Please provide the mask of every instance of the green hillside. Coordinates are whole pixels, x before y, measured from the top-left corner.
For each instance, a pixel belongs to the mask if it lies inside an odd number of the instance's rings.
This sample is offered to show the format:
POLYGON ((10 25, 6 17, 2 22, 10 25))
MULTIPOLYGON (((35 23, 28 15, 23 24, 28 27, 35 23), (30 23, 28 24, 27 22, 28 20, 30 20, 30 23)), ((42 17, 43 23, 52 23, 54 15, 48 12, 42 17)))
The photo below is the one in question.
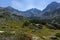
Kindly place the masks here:
POLYGON ((33 19, 35 20, 29 20, 21 16, 16 15, 9 12, 8 12, 2 8, 0 8, 0 40, 60 40, 60 24, 49 23, 43 20, 33 19))

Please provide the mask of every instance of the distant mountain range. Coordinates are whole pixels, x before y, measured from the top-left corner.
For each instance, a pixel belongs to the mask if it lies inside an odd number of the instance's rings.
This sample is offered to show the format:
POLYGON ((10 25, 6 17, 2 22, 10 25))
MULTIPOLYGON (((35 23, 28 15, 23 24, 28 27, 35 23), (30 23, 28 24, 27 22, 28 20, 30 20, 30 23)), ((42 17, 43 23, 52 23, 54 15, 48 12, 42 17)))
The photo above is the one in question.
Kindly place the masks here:
POLYGON ((35 8, 30 9, 26 11, 20 11, 13 8, 9 6, 3 9, 5 9, 5 10, 14 14, 19 15, 26 17, 31 17, 33 15, 34 16, 38 16, 38 13, 39 15, 41 11, 35 8))
MULTIPOLYGON (((20 11, 13 8, 9 6, 5 8, 3 8, 4 10, 13 14, 25 17, 26 18, 35 18, 48 19, 57 19, 55 20, 60 19, 60 3, 54 2, 53 2, 51 3, 42 11, 38 9, 34 8, 24 11, 20 11)), ((1 6, 0 8, 2 8, 1 6)))

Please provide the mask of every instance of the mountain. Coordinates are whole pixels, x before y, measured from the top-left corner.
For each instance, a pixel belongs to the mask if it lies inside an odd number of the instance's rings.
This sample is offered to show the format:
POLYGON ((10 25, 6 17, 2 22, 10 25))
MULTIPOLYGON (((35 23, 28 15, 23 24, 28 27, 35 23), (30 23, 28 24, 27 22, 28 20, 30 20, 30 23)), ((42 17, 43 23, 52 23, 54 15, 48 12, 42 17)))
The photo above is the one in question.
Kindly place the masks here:
POLYGON ((50 3, 43 11, 37 10, 39 9, 34 8, 24 11, 20 11, 16 9, 12 8, 14 7, 9 6, 3 9, 13 14, 25 17, 26 18, 38 18, 47 19, 51 19, 55 17, 57 17, 55 16, 59 14, 54 11, 57 11, 60 7, 60 3, 54 2, 50 3))
POLYGON ((40 17, 41 19, 48 20, 47 23, 48 21, 53 22, 54 20, 54 23, 60 23, 59 19, 60 21, 60 3, 54 2, 53 2, 51 3, 41 12, 40 17))
POLYGON ((46 11, 52 12, 58 8, 60 7, 60 3, 54 2, 50 3, 43 11, 43 12, 46 11))
POLYGON ((53 20, 56 20, 54 21, 60 23, 60 8, 59 8, 57 9, 53 12, 54 16, 53 14, 53 20))
POLYGON ((5 9, 0 7, 0 30, 4 30, 5 31, 5 30, 15 30, 13 29, 14 27, 19 26, 19 28, 24 21, 25 19, 24 17, 13 14, 11 12, 6 11, 5 9), (12 27, 13 27, 13 28, 12 27))
POLYGON ((41 11, 35 8, 31 8, 33 9, 30 9, 26 11, 25 10, 25 15, 26 13, 27 17, 31 16, 30 17, 34 16, 32 17, 38 17, 38 16, 41 12, 41 11))
POLYGON ((30 9, 25 12, 29 13, 33 14, 31 13, 35 14, 39 14, 41 11, 35 8, 31 8, 33 9, 30 9))
POLYGON ((50 3, 42 12, 41 17, 46 18, 51 18, 55 16, 55 13, 53 13, 54 11, 60 8, 60 3, 54 2, 50 3))
POLYGON ((30 9, 26 11, 20 11, 13 8, 9 6, 3 9, 5 9, 5 10, 17 15, 20 15, 26 17, 31 17, 31 15, 38 16, 38 15, 41 11, 35 8, 30 9))
POLYGON ((5 8, 2 7, 0 7, 0 40, 45 40, 46 39, 46 40, 60 40, 60 24, 58 24, 58 23, 60 23, 60 6, 59 5, 60 5, 59 3, 53 2, 47 6, 46 9, 43 10, 42 12, 39 10, 35 8, 30 9, 26 11, 20 11, 15 9, 9 6, 5 8), (26 18, 31 18, 32 20, 28 20, 28 19, 26 19, 26 18), (41 19, 39 17, 44 18, 44 19, 41 19), (36 18, 36 19, 32 19, 32 18, 36 18), (56 22, 57 24, 55 24, 56 22), (25 18, 25 17, 27 17, 25 18), (45 19, 47 19, 45 20, 45 19), (57 22, 59 22, 57 23, 57 22), (56 6, 55 5, 56 5, 56 6), (40 14, 41 14, 41 15, 40 14), (39 15, 40 15, 40 16, 39 15), (38 19, 37 19, 38 18, 38 19), (51 21, 50 21, 51 20, 51 21), (52 22, 52 23, 51 22, 52 22), (48 34, 48 35, 47 35, 48 34))
POLYGON ((12 8, 14 7, 9 6, 3 9, 5 9, 5 10, 12 13, 12 14, 21 15, 22 11, 20 11, 16 9, 12 8))
POLYGON ((0 22, 2 20, 6 22, 7 20, 7 22, 10 21, 16 21, 23 20, 23 17, 21 16, 16 15, 11 13, 11 12, 8 11, 3 8, 0 7, 0 22))

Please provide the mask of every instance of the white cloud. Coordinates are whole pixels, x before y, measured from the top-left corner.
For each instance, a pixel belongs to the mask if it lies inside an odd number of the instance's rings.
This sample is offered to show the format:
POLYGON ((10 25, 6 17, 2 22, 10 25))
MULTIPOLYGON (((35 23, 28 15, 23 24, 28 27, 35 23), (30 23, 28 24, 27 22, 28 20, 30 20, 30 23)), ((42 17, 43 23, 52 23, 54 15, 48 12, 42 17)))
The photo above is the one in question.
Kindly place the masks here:
POLYGON ((12 7, 20 10, 21 8, 21 11, 23 7, 24 9, 24 4, 18 1, 14 0, 12 2, 11 0, 11 5, 9 6, 13 6, 12 7))
POLYGON ((20 10, 24 10, 24 11, 28 9, 36 7, 33 5, 33 0, 26 0, 23 2, 22 2, 18 0, 12 0, 11 2, 11 6, 15 8, 20 10))
MULTIPOLYGON (((17 9, 22 10, 27 10, 31 8, 37 8, 42 10, 49 4, 54 1, 57 1, 55 0, 11 0, 11 6, 17 9)), ((60 0, 56 0, 58 1, 60 0)))

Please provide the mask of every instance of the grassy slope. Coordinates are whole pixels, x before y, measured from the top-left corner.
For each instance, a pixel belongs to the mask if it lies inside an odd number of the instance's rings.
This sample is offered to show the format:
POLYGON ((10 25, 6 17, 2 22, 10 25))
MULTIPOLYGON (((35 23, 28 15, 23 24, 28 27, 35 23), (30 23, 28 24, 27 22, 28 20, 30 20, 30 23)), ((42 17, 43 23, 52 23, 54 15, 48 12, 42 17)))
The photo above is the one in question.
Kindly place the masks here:
MULTIPOLYGON (((21 33, 20 32, 26 33, 28 36, 36 36, 40 38, 39 40, 42 40, 42 38, 43 36, 46 37, 46 40, 51 40, 48 38, 48 36, 54 36, 57 33, 60 32, 60 30, 52 30, 47 28, 47 29, 45 25, 43 25, 43 29, 39 29, 33 25, 25 26, 24 28, 22 28, 24 21, 21 21, 21 20, 20 21, 18 20, 18 21, 15 21, 15 20, 10 20, 10 17, 3 14, 3 16, 7 17, 8 19, 6 20, 5 18, 0 18, 0 31, 8 31, 8 32, 15 31, 15 34, 21 33), (35 32, 32 32, 33 29, 35 30, 35 32), (30 27, 32 27, 31 29, 30 27), (9 20, 7 21, 7 20, 9 20)), ((1 15, 1 12, 0 12, 0 15, 1 15)), ((11 14, 10 16, 12 16, 11 14)), ((9 15, 9 14, 8 14, 9 15)))
MULTIPOLYGON (((34 30, 29 28, 30 26, 27 26, 28 27, 22 28, 22 25, 23 23, 22 22, 8 22, 6 25, 8 25, 8 28, 6 29, 5 28, 3 29, 3 28, 0 28, 0 30, 4 30, 4 31, 7 31, 8 30, 8 31, 16 31, 16 32, 21 32, 21 31, 29 35, 32 35, 32 36, 37 36, 37 37, 40 37, 40 40, 41 40, 42 37, 44 36, 44 37, 46 37, 46 40, 51 40, 49 39, 49 36, 54 36, 56 33, 60 32, 60 30, 51 30, 51 29, 49 29, 44 26, 43 29, 38 29, 38 28, 36 28, 37 29, 35 32, 31 32, 31 30, 34 30)), ((32 25, 33 26, 33 25, 32 25)), ((34 29, 35 29, 35 28, 34 29)))

